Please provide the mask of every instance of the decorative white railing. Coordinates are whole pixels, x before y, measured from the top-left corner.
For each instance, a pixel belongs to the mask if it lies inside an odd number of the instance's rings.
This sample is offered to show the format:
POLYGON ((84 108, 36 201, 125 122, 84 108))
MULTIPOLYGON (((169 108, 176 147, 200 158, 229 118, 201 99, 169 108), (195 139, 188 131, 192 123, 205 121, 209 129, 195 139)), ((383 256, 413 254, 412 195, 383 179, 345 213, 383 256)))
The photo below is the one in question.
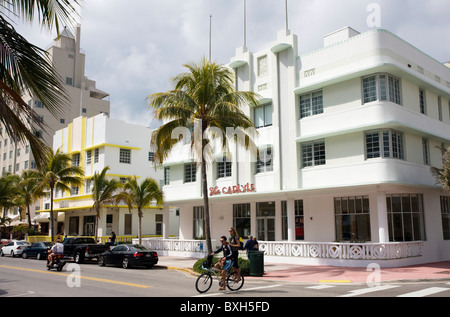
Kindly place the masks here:
MULTIPOLYGON (((385 260, 398 259, 422 256, 423 241, 407 242, 367 243, 355 243, 313 242, 263 241, 258 241, 259 251, 264 251, 266 256, 279 256, 303 258, 342 259, 347 260, 385 260)), ((206 244, 204 240, 185 240, 173 239, 151 238, 144 238, 141 243, 153 250, 188 252, 206 252, 206 244)))
MULTIPOLYGON (((151 238, 142 238, 142 244, 152 250, 157 251, 159 250, 164 251, 170 251, 191 252, 206 252, 206 244, 204 240, 185 240, 173 239, 151 238)), ((134 241, 137 239, 133 239, 133 243, 134 241)))
POLYGON ((388 260, 422 256, 423 241, 409 242, 368 243, 338 243, 316 242, 285 242, 287 241, 275 242, 259 241, 259 250, 265 252, 265 255, 274 256, 286 256, 291 257, 314 258, 339 259, 368 260, 388 260))

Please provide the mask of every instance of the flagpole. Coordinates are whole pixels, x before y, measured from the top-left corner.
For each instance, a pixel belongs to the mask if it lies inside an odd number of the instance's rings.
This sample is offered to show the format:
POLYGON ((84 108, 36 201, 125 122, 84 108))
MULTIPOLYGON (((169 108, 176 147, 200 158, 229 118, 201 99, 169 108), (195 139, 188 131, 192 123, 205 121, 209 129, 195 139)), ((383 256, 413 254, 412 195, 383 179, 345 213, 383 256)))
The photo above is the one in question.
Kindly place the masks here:
POLYGON ((289 28, 288 27, 288 0, 285 0, 285 7, 286 23, 286 30, 287 32, 289 28))
POLYGON ((209 60, 211 63, 211 55, 212 55, 211 51, 212 31, 212 16, 210 13, 210 22, 209 39, 209 60))
POLYGON ((244 46, 245 48, 247 44, 246 33, 246 0, 244 0, 244 46))

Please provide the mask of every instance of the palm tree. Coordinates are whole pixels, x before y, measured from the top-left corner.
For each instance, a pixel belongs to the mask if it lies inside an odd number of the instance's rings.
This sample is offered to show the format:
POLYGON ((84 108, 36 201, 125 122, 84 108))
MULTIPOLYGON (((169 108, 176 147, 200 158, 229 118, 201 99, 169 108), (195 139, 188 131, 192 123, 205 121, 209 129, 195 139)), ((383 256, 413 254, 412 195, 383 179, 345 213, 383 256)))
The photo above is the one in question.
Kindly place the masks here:
POLYGON ((433 174, 436 180, 436 183, 441 186, 441 187, 446 194, 450 195, 450 148, 446 149, 442 147, 437 147, 441 150, 442 156, 442 163, 443 167, 441 168, 431 167, 432 174, 433 174))
POLYGON ((28 223, 28 227, 31 228, 31 220, 30 205, 39 198, 43 196, 44 194, 41 187, 39 187, 41 180, 41 174, 34 170, 24 170, 21 175, 19 181, 17 185, 18 195, 20 197, 21 205, 26 207, 27 213, 28 223))
POLYGON ((132 208, 136 206, 138 213, 138 232, 139 244, 143 243, 142 242, 142 222, 143 214, 142 210, 149 206, 154 200, 158 206, 163 204, 163 193, 160 189, 158 184, 155 180, 151 178, 147 178, 142 181, 140 185, 138 184, 136 175, 125 183, 124 188, 122 192, 118 194, 117 201, 123 201, 128 207, 131 213, 132 208))
POLYGON ((106 177, 106 172, 110 169, 107 165, 100 173, 95 172, 92 180, 93 181, 92 198, 94 203, 92 208, 96 211, 95 236, 95 241, 97 241, 98 235, 98 224, 100 217, 100 211, 103 205, 108 204, 114 203, 116 200, 116 193, 118 189, 122 187, 122 183, 116 179, 112 179, 108 180, 106 177))
POLYGON ((56 70, 49 60, 45 51, 31 44, 14 29, 9 16, 20 17, 23 21, 32 22, 37 20, 40 25, 50 30, 55 26, 58 36, 61 23, 72 24, 79 1, 57 0, 48 1, 38 0, 0 0, 0 91, 0 121, 4 126, 9 136, 16 142, 23 142, 28 141, 36 162, 39 167, 45 158, 46 145, 35 135, 33 126, 44 130, 45 126, 34 111, 22 98, 22 93, 27 93, 34 99, 38 99, 56 118, 68 104, 68 95, 56 70))
POLYGON ((257 95, 252 92, 235 91, 234 74, 230 69, 203 59, 200 64, 194 64, 184 65, 189 71, 179 75, 173 79, 174 89, 164 93, 158 93, 147 96, 151 107, 155 112, 155 119, 167 122, 153 132, 152 142, 156 148, 154 160, 161 165, 173 148, 183 137, 175 139, 171 137, 176 130, 194 125, 194 135, 191 139, 191 150, 201 165, 202 195, 204 200, 206 241, 208 253, 212 252, 210 225, 210 217, 206 165, 207 159, 210 160, 211 146, 212 141, 217 137, 217 130, 221 131, 222 145, 224 149, 229 142, 236 141, 248 149, 252 139, 248 128, 255 128, 253 123, 240 108, 244 105, 251 104, 258 105, 257 95), (226 128, 231 128, 242 133, 243 137, 230 136, 226 128), (210 133, 213 129, 216 133, 210 133))
POLYGON ((53 203, 54 190, 70 191, 71 190, 70 186, 80 186, 83 182, 84 171, 81 167, 71 165, 71 158, 68 154, 62 153, 59 148, 55 153, 52 149, 48 149, 44 162, 40 170, 41 176, 41 182, 38 190, 50 189, 50 197, 51 201, 50 206, 50 217, 51 241, 54 241, 54 226, 53 203))

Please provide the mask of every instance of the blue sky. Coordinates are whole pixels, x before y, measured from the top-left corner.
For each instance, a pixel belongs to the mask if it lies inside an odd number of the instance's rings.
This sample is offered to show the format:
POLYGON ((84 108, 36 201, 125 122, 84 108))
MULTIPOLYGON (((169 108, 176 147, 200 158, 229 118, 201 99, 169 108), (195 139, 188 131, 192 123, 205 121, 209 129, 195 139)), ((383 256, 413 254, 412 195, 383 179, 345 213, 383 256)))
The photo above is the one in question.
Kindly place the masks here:
MULTIPOLYGON (((111 117, 140 125, 152 126, 153 115, 147 110, 145 99, 149 94, 170 89, 170 78, 183 71, 183 64, 198 60, 209 55, 209 22, 212 14, 212 60, 225 65, 234 56, 236 48, 243 45, 244 0, 84 0, 80 13, 81 33, 81 46, 86 54, 86 76, 97 82, 97 87, 110 93, 111 117)), ((322 47, 323 35, 349 25, 361 33, 370 30, 367 20, 374 11, 368 11, 368 6, 375 5, 380 9, 380 27, 391 31, 424 52, 442 62, 450 61, 450 0, 288 0, 288 15, 289 29, 298 36, 300 54, 322 47)), ((285 27, 285 0, 247 0, 247 46, 250 51, 256 52, 265 48, 276 39, 277 32, 285 27)), ((18 22, 15 26, 29 41, 43 48, 49 47, 57 33, 42 31, 39 27, 18 22)))

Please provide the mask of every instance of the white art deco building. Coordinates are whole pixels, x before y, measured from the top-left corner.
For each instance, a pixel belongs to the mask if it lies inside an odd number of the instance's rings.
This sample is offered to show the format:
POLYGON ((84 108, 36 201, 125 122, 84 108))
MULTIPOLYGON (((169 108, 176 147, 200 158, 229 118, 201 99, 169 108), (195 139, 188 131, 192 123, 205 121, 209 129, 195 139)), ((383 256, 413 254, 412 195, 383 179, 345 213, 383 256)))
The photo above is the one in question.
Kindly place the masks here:
MULTIPOLYGON (((236 73, 236 89, 261 94, 261 105, 245 109, 246 114, 253 119, 259 133, 258 140, 259 158, 251 160, 251 153, 238 149, 231 150, 231 158, 223 161, 224 154, 219 149, 213 156, 219 159, 208 168, 212 236, 217 239, 231 227, 236 227, 241 236, 257 235, 261 248, 271 260, 298 263, 364 266, 377 261, 383 266, 396 266, 450 259, 450 200, 435 183, 429 167, 442 167, 440 147, 450 147, 450 68, 390 32, 382 29, 374 29, 362 34, 348 27, 324 36, 324 47, 299 56, 297 36, 286 30, 279 32, 276 41, 260 52, 252 53, 245 47, 238 48, 229 65, 236 73)), ((179 238, 184 241, 204 238, 205 226, 200 171, 192 160, 190 145, 181 144, 164 166, 166 202, 180 210, 179 238)))

